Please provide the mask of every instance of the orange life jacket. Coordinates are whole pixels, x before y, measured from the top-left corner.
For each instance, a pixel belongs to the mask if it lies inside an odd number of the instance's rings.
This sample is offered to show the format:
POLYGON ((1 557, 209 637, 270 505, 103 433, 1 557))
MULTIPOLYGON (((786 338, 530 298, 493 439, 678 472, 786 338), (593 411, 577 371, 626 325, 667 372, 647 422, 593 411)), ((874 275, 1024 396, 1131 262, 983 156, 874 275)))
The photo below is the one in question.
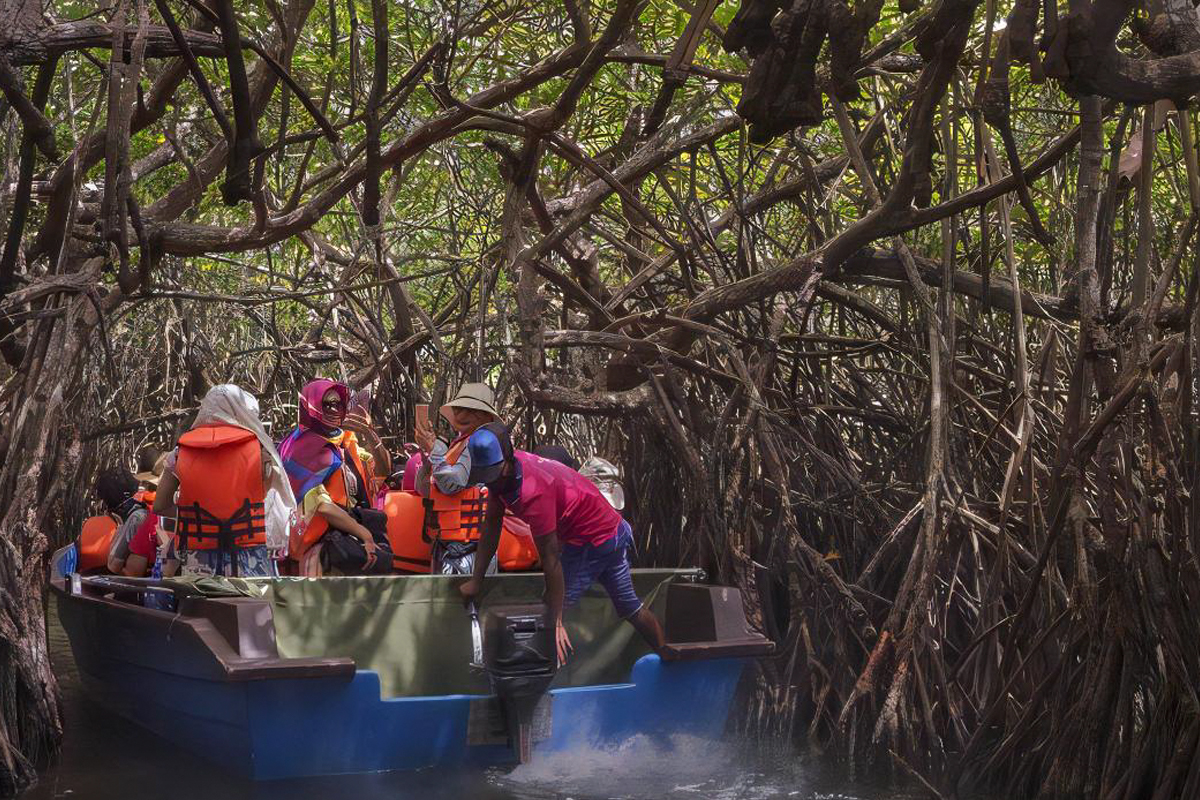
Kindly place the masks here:
POLYGON ((432 542, 423 536, 426 512, 424 498, 415 492, 393 491, 385 495, 384 510, 387 516, 387 526, 388 538, 393 551, 393 568, 397 571, 428 574, 431 569, 431 558, 432 542))
POLYGON ((175 472, 179 482, 178 511, 176 530, 179 550, 201 550, 246 548, 265 544, 264 502, 266 491, 263 483, 261 446, 253 432, 235 425, 217 424, 194 428, 180 437, 175 472))
POLYGON ((521 571, 533 569, 538 563, 539 558, 537 549, 530 534, 528 524, 510 514, 506 513, 497 550, 498 567, 503 571, 521 571), (522 529, 520 534, 516 529, 522 529))
POLYGON ((112 539, 118 528, 116 521, 109 515, 89 517, 83 524, 78 541, 78 561, 77 572, 84 574, 107 569, 108 557, 112 539))
MULTIPOLYGON (((402 572, 428 574, 431 569, 432 542, 425 534, 426 503, 424 498, 413 492, 394 491, 387 494, 383 508, 387 516, 388 536, 393 552, 393 569, 402 572)), ((507 514, 504 519, 496 555, 501 571, 523 571, 535 568, 539 559, 537 549, 528 533, 528 527, 519 519, 507 514), (517 531, 522 527, 526 528, 524 534, 517 531)), ((486 488, 482 492, 486 503, 486 488)))
MULTIPOLYGON (((430 542, 435 540, 463 542, 477 541, 480 537, 483 518, 486 505, 486 489, 480 486, 469 486, 454 494, 444 494, 437 487, 430 471, 430 492, 425 505, 435 513, 427 515, 425 535, 430 542)), ((446 456, 446 463, 456 464, 468 442, 469 436, 463 436, 451 444, 446 456)))
MULTIPOLYGON (((314 512, 313 517, 303 529, 299 542, 292 542, 293 557, 299 560, 308 549, 319 541, 329 529, 328 523, 321 514, 314 512)), ((352 432, 345 431, 339 443, 342 452, 343 460, 349 458, 362 484, 361 488, 365 497, 370 498, 369 476, 359 455, 356 437, 352 432)), ((345 463, 342 468, 335 470, 324 484, 332 502, 344 508, 348 509, 355 505, 355 500, 349 496, 343 471, 345 463)), ((297 497, 297 502, 303 505, 304 499, 297 497)))
MULTIPOLYGON (((438 490, 431 477, 430 495, 425 506, 434 512, 426 516, 426 528, 423 540, 430 543, 437 538, 446 541, 477 541, 481 536, 487 501, 487 488, 480 486, 470 486, 455 494, 448 495, 438 490)), ((525 525, 522 521, 506 513, 497 550, 497 559, 501 570, 516 571, 532 569, 538 562, 538 553, 532 539, 514 532, 515 528, 525 525)), ((456 464, 467 444, 470 436, 462 436, 450 445, 446 457, 446 463, 456 464)))

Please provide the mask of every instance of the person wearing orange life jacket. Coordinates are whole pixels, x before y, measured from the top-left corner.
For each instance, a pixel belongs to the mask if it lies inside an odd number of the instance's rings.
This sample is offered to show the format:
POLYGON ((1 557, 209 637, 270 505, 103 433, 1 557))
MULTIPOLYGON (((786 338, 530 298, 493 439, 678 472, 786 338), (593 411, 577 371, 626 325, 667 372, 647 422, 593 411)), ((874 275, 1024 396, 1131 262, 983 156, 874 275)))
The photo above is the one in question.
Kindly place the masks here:
POLYGON ((300 392, 297 426, 279 443, 286 473, 299 504, 300 521, 293 533, 291 555, 299 563, 301 575, 319 576, 326 570, 322 560, 323 538, 331 528, 357 539, 365 553, 364 571, 377 571, 378 537, 363 522, 372 518, 371 507, 378 481, 390 472, 390 456, 362 407, 351 409, 351 391, 345 384, 326 379, 318 379, 306 384, 300 392))
MULTIPOLYGON (((171 577, 177 572, 179 564, 174 545, 174 535, 164 530, 164 520, 152 511, 128 538, 123 538, 115 555, 124 562, 120 574, 133 577, 171 577)), ((138 456, 138 472, 133 475, 140 488, 133 496, 148 508, 154 504, 158 485, 168 456, 154 445, 142 449, 138 456)))
POLYGON ((79 572, 106 570, 118 574, 123 574, 128 550, 128 543, 138 529, 149 517, 147 506, 135 496, 138 490, 137 481, 127 469, 120 467, 109 467, 102 471, 94 483, 93 492, 101 501, 108 517, 114 524, 108 525, 102 524, 102 520, 93 518, 85 526, 79 541, 79 572))
MULTIPOLYGON (((96 491, 102 497, 111 517, 121 522, 108 537, 106 552, 107 557, 104 565, 108 572, 142 578, 146 573, 144 567, 132 554, 131 546, 143 529, 155 527, 158 518, 150 511, 133 475, 120 467, 105 471, 97 480, 96 491)), ((81 571, 85 571, 85 567, 94 566, 92 556, 104 543, 99 541, 90 542, 80 538, 81 571)), ((89 524, 84 531, 91 535, 102 529, 89 524)))
POLYGON ((118 522, 108 513, 101 515, 95 515, 85 520, 75 542, 76 560, 74 571, 85 575, 107 572, 108 556, 112 540, 118 528, 118 522))
MULTIPOLYGON (((174 519, 161 517, 152 512, 149 519, 140 526, 128 542, 128 551, 123 574, 136 577, 149 576, 154 578, 171 577, 177 573, 179 566, 174 539, 174 519)), ((167 453, 152 445, 142 449, 138 456, 138 471, 134 476, 141 487, 134 497, 152 508, 156 499, 158 486, 167 460, 167 453)))
POLYGON ((295 511, 295 501, 277 450, 260 419, 257 399, 251 394, 229 383, 212 387, 202 401, 194 424, 179 440, 177 448, 168 455, 153 508, 162 516, 176 516, 176 540, 184 575, 273 576, 277 572, 273 555, 286 547, 288 527, 295 511))
MULTIPOLYGON (((471 575, 485 506, 485 491, 482 486, 490 476, 481 474, 476 466, 491 464, 499 460, 494 452, 497 446, 495 437, 487 433, 485 426, 499 421, 493 390, 484 383, 465 383, 454 397, 439 410, 457 434, 449 445, 436 438, 430 421, 418 419, 415 440, 426 455, 415 481, 419 492, 431 501, 439 524, 432 553, 433 573, 471 575), (457 523, 442 524, 442 520, 457 520, 457 523)), ((487 567, 487 573, 496 572, 497 563, 494 557, 487 567)))

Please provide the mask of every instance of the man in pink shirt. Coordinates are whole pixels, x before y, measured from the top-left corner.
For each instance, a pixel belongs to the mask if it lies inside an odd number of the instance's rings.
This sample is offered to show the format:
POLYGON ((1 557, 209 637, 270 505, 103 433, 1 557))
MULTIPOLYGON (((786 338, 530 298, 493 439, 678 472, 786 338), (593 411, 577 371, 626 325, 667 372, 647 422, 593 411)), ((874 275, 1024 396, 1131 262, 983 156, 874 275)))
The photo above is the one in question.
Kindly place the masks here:
POLYGON ((480 592, 484 571, 498 545, 505 508, 529 525, 542 563, 546 586, 546 600, 554 625, 560 663, 566 661, 572 647, 562 621, 563 608, 574 604, 596 580, 604 586, 621 618, 629 621, 658 654, 666 655, 665 637, 660 623, 638 598, 632 583, 628 553, 632 540, 632 529, 590 481, 566 465, 523 451, 513 451, 506 429, 497 423, 485 427, 496 439, 495 464, 472 464, 472 474, 488 486, 489 494, 473 576, 459 588, 465 598, 472 599, 480 592))

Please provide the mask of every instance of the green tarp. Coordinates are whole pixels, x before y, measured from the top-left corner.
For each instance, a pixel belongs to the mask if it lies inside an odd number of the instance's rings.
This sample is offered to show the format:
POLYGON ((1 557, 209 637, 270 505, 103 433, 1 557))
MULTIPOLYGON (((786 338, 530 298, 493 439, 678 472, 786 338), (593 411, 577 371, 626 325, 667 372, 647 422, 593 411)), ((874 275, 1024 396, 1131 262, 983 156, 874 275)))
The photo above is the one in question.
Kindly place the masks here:
POLYGON ((217 598, 226 597, 244 597, 261 598, 266 590, 262 584, 236 577, 214 576, 193 577, 189 576, 180 576, 162 579, 162 585, 172 589, 178 597, 196 596, 217 598))
MULTIPOLYGON (((286 657, 344 656, 353 658, 359 668, 378 671, 384 697, 489 693, 485 675, 469 666, 472 656, 470 619, 457 590, 463 577, 419 576, 284 578, 262 581, 270 587, 267 597, 272 601, 279 654, 286 657)), ((564 617, 575 652, 556 678, 555 687, 627 682, 632 664, 649 650, 630 625, 619 620, 605 591, 597 584, 564 617)), ((538 603, 544 586, 541 574, 504 574, 487 578, 479 602, 481 617, 493 606, 538 603)), ((668 583, 687 573, 674 570, 634 570, 634 582, 640 596, 662 620, 668 583)))

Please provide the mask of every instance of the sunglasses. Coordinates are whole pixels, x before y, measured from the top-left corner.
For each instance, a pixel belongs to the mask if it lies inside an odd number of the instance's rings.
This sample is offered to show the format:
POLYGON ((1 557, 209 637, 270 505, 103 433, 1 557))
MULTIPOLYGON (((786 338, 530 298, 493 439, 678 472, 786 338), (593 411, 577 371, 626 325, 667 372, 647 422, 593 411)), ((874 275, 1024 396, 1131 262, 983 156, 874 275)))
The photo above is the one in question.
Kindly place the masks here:
POLYGON ((345 411, 346 406, 344 402, 339 399, 333 400, 326 400, 321 403, 323 409, 331 411, 345 411))

